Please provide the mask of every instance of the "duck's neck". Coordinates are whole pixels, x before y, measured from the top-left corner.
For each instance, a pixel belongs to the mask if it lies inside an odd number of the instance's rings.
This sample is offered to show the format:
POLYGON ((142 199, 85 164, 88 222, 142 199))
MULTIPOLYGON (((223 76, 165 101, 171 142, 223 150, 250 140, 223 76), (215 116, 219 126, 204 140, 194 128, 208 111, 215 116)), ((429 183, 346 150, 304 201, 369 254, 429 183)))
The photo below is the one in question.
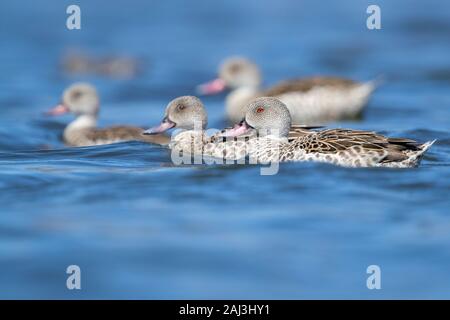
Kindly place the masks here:
POLYGON ((80 115, 66 127, 63 134, 63 138, 66 144, 75 146, 86 145, 88 144, 86 140, 86 129, 94 129, 96 126, 96 121, 97 117, 94 115, 80 115))
POLYGON ((95 115, 80 115, 66 127, 65 132, 66 133, 67 132, 76 131, 84 129, 95 128, 97 124, 97 116, 95 115))
POLYGON ((174 132, 171 138, 171 145, 175 145, 181 143, 189 143, 195 139, 196 139, 200 142, 204 140, 206 136, 204 130, 181 130, 178 132, 174 132))
POLYGON ((226 99, 226 111, 228 118, 231 122, 236 123, 240 121, 244 118, 245 114, 245 107, 247 103, 258 95, 259 89, 257 86, 246 86, 244 87, 240 87, 236 89, 229 93, 226 99))
POLYGON ((183 162, 191 159, 189 155, 195 155, 202 154, 203 150, 204 144, 206 140, 205 132, 203 130, 199 131, 191 130, 186 130, 178 133, 173 136, 169 145, 172 150, 172 161, 177 164, 183 163, 188 164, 188 162, 183 162))

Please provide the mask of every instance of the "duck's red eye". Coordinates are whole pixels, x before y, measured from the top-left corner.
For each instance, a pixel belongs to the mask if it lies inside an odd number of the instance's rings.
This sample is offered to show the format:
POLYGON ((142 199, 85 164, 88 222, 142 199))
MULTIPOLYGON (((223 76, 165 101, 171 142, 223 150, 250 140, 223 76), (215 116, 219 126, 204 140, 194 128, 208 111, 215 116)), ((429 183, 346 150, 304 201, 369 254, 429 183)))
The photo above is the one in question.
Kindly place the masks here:
POLYGON ((264 112, 264 108, 262 107, 258 107, 256 110, 257 113, 261 113, 264 112))

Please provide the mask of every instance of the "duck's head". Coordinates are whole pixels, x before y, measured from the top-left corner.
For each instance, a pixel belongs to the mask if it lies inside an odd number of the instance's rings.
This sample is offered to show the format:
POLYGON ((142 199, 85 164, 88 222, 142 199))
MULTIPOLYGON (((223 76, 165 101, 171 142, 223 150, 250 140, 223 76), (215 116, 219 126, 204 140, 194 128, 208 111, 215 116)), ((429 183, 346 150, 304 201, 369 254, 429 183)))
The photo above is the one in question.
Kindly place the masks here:
POLYGON ((99 98, 96 89, 91 85, 87 83, 75 83, 64 90, 60 104, 55 107, 47 112, 48 115, 61 115, 69 112, 78 115, 86 115, 97 116, 99 109, 99 98))
POLYGON ((202 130, 206 129, 207 123, 207 113, 201 100, 194 96, 182 96, 170 101, 166 108, 164 117, 160 124, 147 130, 143 134, 147 135, 161 133, 172 128, 178 128, 188 130, 202 130))
POLYGON ((231 57, 223 61, 219 68, 218 77, 219 78, 198 86, 199 93, 205 95, 217 94, 227 89, 234 89, 244 87, 248 87, 255 88, 259 86, 261 82, 261 76, 260 71, 257 65, 248 59, 243 57, 231 57))
POLYGON ((252 130, 256 130, 259 135, 274 135, 280 137, 287 137, 289 133, 291 125, 291 117, 288 109, 285 104, 276 98, 268 97, 262 97, 254 100, 247 105, 245 117, 239 124, 237 124, 231 129, 226 130, 222 135, 230 137, 243 135, 252 130))

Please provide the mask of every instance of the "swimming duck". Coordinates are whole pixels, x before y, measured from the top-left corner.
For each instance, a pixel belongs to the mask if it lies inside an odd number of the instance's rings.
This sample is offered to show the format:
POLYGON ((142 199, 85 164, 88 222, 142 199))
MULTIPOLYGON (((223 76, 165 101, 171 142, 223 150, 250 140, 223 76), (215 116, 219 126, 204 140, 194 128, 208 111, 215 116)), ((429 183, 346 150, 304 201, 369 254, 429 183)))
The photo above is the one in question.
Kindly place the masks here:
POLYGON ((135 77, 141 72, 142 66, 142 61, 133 57, 109 55, 105 56, 93 56, 77 50, 71 50, 64 55, 61 63, 62 69, 65 73, 72 75, 87 75, 91 74, 96 75, 114 78, 127 79, 135 77))
POLYGON ((99 98, 96 90, 92 85, 85 83, 75 83, 67 88, 62 95, 62 102, 46 113, 49 115, 61 115, 70 112, 76 115, 76 119, 69 124, 65 129, 63 133, 63 139, 66 144, 72 146, 87 146, 108 144, 119 142, 136 140, 150 143, 161 144, 166 144, 170 142, 169 137, 162 135, 142 136, 143 129, 138 127, 130 126, 117 126, 101 129, 96 128, 99 109, 99 98))
POLYGON ((246 141, 246 154, 262 162, 307 161, 325 162, 347 167, 384 167, 405 168, 418 166, 424 154, 435 141, 431 141, 421 144, 413 140, 401 138, 389 138, 371 131, 344 129, 335 129, 315 130, 291 125, 292 120, 287 106, 278 99, 271 97, 262 97, 254 100, 248 104, 245 119, 232 128, 224 131, 220 136, 227 137, 237 137, 252 134, 259 135, 246 141))
POLYGON ((421 144, 413 140, 402 138, 389 138, 371 131, 344 129, 330 129, 320 130, 316 127, 310 127, 293 125, 289 111, 286 105, 276 98, 270 97, 257 98, 248 104, 245 119, 240 122, 233 127, 209 136, 206 131, 207 123, 207 115, 203 103, 197 98, 193 96, 183 96, 173 100, 167 105, 164 118, 159 125, 144 131, 145 135, 159 134, 173 128, 180 128, 184 130, 173 136, 169 147, 177 153, 185 153, 229 160, 239 160, 247 156, 257 162, 313 161, 330 163, 347 167, 392 167, 401 168, 417 166, 425 153, 435 141, 421 144))
POLYGON ((217 79, 199 86, 198 90, 200 94, 216 94, 228 88, 232 90, 226 98, 226 115, 233 124, 244 118, 246 104, 256 97, 267 96, 272 96, 277 98, 287 105, 290 112, 293 123, 301 125, 321 124, 326 122, 357 118, 362 112, 377 84, 376 80, 362 83, 343 78, 333 77, 314 77, 284 81, 266 90, 260 90, 261 74, 257 65, 248 59, 241 57, 232 57, 225 60, 220 66, 217 79))
POLYGON ((170 129, 182 129, 175 132, 174 133, 168 146, 172 151, 172 160, 178 160, 182 157, 186 157, 187 164, 191 164, 191 156, 195 157, 202 156, 201 162, 203 162, 203 157, 214 158, 212 162, 221 162, 221 160, 236 160, 246 156, 245 142, 230 140, 232 141, 224 141, 217 129, 212 131, 216 131, 213 135, 209 135, 210 131, 206 129, 208 121, 206 110, 201 100, 194 96, 181 96, 169 102, 166 108, 163 119, 160 124, 145 131, 143 134, 148 135, 160 134, 170 129))
POLYGON ((208 123, 208 119, 206 110, 201 100, 194 96, 181 96, 169 102, 165 110, 164 116, 160 124, 154 127, 150 128, 143 132, 143 135, 150 136, 163 133, 170 129, 181 129, 172 136, 169 146, 172 150, 176 151, 185 152, 191 154, 203 154, 203 148, 210 141, 205 131, 208 123))

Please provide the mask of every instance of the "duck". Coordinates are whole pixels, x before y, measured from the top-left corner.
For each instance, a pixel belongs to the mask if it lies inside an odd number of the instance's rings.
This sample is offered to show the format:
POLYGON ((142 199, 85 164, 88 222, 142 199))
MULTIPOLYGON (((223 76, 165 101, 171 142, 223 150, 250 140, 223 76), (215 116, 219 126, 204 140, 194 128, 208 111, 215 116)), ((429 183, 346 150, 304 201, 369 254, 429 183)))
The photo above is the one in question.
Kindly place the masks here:
MULTIPOLYGON (((219 138, 236 140, 240 136, 245 137, 244 142, 239 153, 257 159, 259 163, 276 162, 291 162, 312 161, 332 164, 345 167, 375 167, 406 168, 417 167, 426 151, 433 145, 436 140, 422 143, 406 138, 390 138, 372 131, 345 129, 322 129, 292 126, 292 119, 288 107, 279 99, 272 97, 259 97, 248 103, 245 118, 232 128, 225 129, 220 133, 219 138)), ((235 144, 233 148, 238 148, 235 144)))
POLYGON ((131 57, 111 55, 103 56, 93 56, 87 53, 72 49, 63 56, 61 64, 62 70, 65 73, 69 75, 94 75, 120 79, 130 79, 139 75, 142 70, 142 60, 131 57))
POLYGON ((166 107, 163 118, 159 124, 144 131, 142 134, 146 136, 151 136, 161 134, 171 129, 175 129, 174 134, 172 134, 170 143, 167 146, 175 152, 193 155, 203 155, 204 146, 208 144, 210 140, 206 130, 208 123, 208 119, 207 112, 203 103, 198 97, 192 96, 180 96, 170 101, 166 107))
POLYGON ((171 159, 178 164, 192 164, 192 157, 194 157, 194 161, 200 160, 194 163, 220 164, 224 161, 233 161, 246 156, 245 144, 238 141, 223 141, 219 136, 223 130, 211 129, 207 129, 208 121, 207 111, 203 103, 198 97, 192 96, 182 96, 174 99, 167 104, 162 121, 158 124, 144 131, 142 135, 150 135, 161 134, 171 129, 175 129, 171 137, 171 141, 167 146, 171 151, 171 159))
POLYGON ((278 99, 271 97, 264 97, 256 98, 247 105, 247 111, 243 120, 236 124, 231 128, 227 128, 210 135, 207 129, 207 113, 201 100, 194 96, 183 96, 172 100, 167 106, 161 123, 143 132, 144 135, 160 134, 170 129, 177 128, 181 130, 173 135, 168 145, 173 151, 172 155, 186 154, 191 155, 198 155, 224 161, 239 161, 247 157, 250 163, 291 162, 313 161, 332 164, 345 167, 377 167, 406 168, 417 167, 426 151, 432 146, 435 141, 430 141, 422 144, 411 139, 386 137, 373 131, 346 129, 326 129, 316 126, 293 125, 289 110, 285 104, 278 99))
POLYGON ((139 127, 122 125, 105 128, 97 128, 97 121, 99 110, 99 96, 94 86, 88 83, 79 82, 73 84, 64 90, 62 97, 62 102, 50 110, 46 112, 47 115, 56 116, 71 113, 76 116, 75 120, 68 124, 64 130, 63 135, 63 140, 66 145, 75 147, 79 147, 110 144, 119 142, 132 141, 136 140, 148 143, 163 145, 167 144, 171 141, 168 136, 160 134, 149 136, 142 136, 144 129, 139 127))
POLYGON ((226 89, 232 90, 227 96, 225 102, 226 116, 231 123, 236 123, 244 117, 246 104, 256 97, 267 96, 276 97, 287 105, 294 125, 318 125, 334 121, 359 119, 372 94, 379 84, 380 79, 363 82, 357 82, 346 78, 325 76, 317 76, 299 79, 286 80, 279 83, 270 88, 264 89, 260 88, 262 80, 261 71, 257 65, 246 57, 234 56, 224 60, 219 67, 218 78, 197 87, 198 94, 209 95, 220 93, 226 89))

